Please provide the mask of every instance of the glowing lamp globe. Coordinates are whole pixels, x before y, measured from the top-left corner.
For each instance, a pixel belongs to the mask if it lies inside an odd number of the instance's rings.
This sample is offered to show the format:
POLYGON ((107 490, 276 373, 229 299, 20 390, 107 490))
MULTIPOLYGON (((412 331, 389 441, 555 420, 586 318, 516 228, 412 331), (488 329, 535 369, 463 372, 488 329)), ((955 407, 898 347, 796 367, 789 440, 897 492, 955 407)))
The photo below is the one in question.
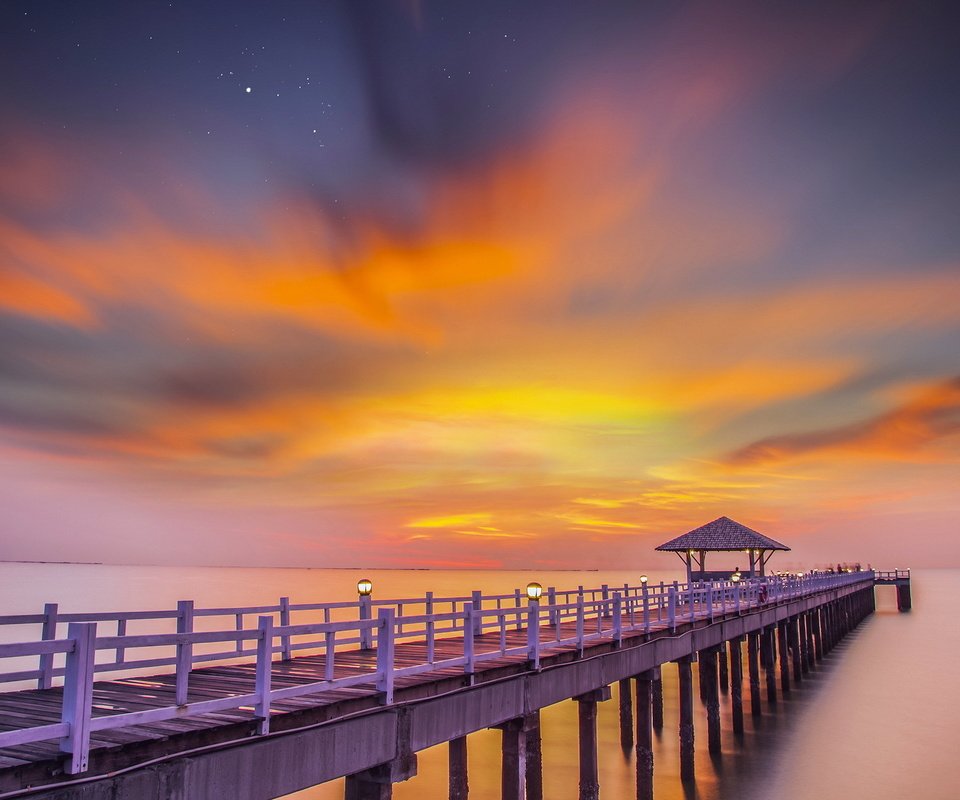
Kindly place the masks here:
POLYGON ((526 594, 529 600, 535 601, 540 599, 543 592, 543 588, 541 584, 537 582, 530 582, 526 587, 526 594))
POLYGON ((648 576, 644 574, 640 576, 640 580, 641 584, 646 585, 648 581, 648 576))
POLYGON ((371 594, 373 585, 371 580, 367 578, 363 578, 357 582, 357 591, 360 596, 368 596, 371 594))

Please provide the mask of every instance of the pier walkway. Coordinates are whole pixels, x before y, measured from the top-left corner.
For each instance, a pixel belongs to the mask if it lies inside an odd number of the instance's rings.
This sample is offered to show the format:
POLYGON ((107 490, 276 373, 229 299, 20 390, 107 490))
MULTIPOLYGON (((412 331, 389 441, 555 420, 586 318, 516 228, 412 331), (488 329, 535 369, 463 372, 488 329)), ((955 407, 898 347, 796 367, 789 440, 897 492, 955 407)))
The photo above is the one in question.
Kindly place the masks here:
MULTIPOLYGON (((741 644, 746 642, 752 710, 759 713, 761 666, 766 672, 768 702, 776 702, 776 643, 779 636, 781 691, 788 691, 791 665, 795 679, 873 608, 874 572, 816 574, 709 583, 607 586, 523 593, 379 600, 367 595, 346 603, 294 604, 284 597, 274 606, 204 609, 182 600, 176 610, 64 614, 52 603, 41 614, 0 617, 4 639, 25 628, 40 632, 0 646, 0 663, 14 667, 0 676, 13 690, 0 694, 0 798, 22 796, 63 800, 112 798, 267 799, 347 775, 347 798, 387 798, 392 783, 415 775, 417 750, 450 742, 451 798, 458 798, 459 773, 466 798, 466 734, 498 726, 504 737, 503 798, 537 797, 538 709, 573 697, 581 703, 581 737, 595 731, 595 703, 609 697, 609 684, 637 685, 638 798, 652 793, 652 758, 648 734, 657 717, 660 665, 677 661, 681 682, 681 773, 692 775, 693 735, 690 664, 699 660, 702 692, 728 666, 742 677, 741 644)), ((595 797, 596 764, 581 764, 581 797, 595 797)), ((707 698, 711 750, 720 747, 718 706, 707 698)), ((741 705, 739 684, 732 701, 741 705)))

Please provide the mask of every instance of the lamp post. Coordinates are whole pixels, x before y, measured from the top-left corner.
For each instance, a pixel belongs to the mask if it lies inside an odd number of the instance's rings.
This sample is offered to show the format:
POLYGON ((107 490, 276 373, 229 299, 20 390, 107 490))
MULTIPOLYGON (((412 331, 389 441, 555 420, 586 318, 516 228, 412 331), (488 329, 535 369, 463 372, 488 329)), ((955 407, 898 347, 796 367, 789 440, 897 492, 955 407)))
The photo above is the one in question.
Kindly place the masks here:
MULTIPOLYGON (((359 617, 361 621, 372 619, 372 599, 371 597, 373 585, 371 580, 367 578, 362 578, 357 583, 357 590, 359 598, 359 617)), ((368 627, 363 627, 360 631, 360 645, 362 650, 368 650, 372 649, 372 628, 368 627)))
POLYGON ((526 585, 526 593, 528 600, 527 633, 528 645, 528 658, 532 663, 534 669, 539 669, 539 601, 544 589, 540 583, 533 581, 526 585))
POLYGON ((648 576, 643 573, 640 577, 642 600, 642 608, 644 632, 648 632, 650 627, 649 610, 648 585, 648 576))

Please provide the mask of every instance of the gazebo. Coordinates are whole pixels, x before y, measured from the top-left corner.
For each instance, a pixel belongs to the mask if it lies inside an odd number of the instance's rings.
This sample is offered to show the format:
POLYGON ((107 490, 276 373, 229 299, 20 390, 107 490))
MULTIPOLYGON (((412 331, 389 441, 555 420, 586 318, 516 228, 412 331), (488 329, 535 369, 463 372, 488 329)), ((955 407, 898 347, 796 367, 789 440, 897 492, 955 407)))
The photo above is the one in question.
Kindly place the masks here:
POLYGON ((749 577, 764 576, 766 563, 775 551, 790 551, 789 547, 727 517, 723 516, 661 545, 655 550, 676 552, 686 565, 688 582, 726 576, 714 576, 704 570, 706 552, 745 552, 749 559, 749 577))

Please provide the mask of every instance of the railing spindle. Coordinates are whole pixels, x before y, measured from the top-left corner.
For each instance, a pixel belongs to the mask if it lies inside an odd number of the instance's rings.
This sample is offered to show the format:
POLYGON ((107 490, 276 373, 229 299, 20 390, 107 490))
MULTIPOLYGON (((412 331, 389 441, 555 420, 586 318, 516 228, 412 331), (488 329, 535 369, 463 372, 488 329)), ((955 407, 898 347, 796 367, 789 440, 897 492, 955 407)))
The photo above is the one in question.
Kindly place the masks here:
MULTIPOLYGON (((279 600, 279 618, 280 626, 285 627, 291 625, 290 601, 289 597, 281 597, 279 600)), ((289 634, 284 634, 281 638, 281 657, 283 661, 289 661, 292 657, 291 642, 291 638, 289 634)))

